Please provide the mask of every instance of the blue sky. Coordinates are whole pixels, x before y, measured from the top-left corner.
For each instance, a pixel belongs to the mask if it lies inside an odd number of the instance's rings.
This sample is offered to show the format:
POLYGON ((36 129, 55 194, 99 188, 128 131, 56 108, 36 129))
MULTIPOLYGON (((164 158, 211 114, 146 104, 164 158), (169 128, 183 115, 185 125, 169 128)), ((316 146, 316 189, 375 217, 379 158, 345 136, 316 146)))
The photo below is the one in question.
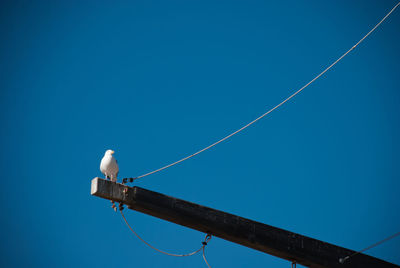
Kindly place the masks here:
MULTIPOLYGON (((310 80, 353 45, 395 5, 396 1, 360 1, 118 1, 5 1, 1 3, 0 97, 2 190, 1 195, 1 267, 122 267, 206 267, 200 255, 187 258, 173 258, 154 252, 132 236, 119 215, 112 210, 108 201, 90 195, 90 182, 93 177, 100 176, 99 163, 106 149, 115 149, 122 177, 137 176, 184 157, 227 135, 271 108, 310 80)), ((138 186, 235 214, 355 250, 359 250, 400 230, 399 174, 400 142, 400 60, 400 10, 396 10, 380 28, 333 69, 294 99, 248 129, 222 144, 179 165, 137 181, 138 186)), ((151 243, 164 250, 179 253, 191 251, 199 247, 204 234, 132 211, 125 213, 134 229, 151 243)), ((289 262, 214 237, 207 248, 207 257, 212 267, 291 267, 289 262)), ((396 238, 366 253, 400 265, 400 238, 396 238)))

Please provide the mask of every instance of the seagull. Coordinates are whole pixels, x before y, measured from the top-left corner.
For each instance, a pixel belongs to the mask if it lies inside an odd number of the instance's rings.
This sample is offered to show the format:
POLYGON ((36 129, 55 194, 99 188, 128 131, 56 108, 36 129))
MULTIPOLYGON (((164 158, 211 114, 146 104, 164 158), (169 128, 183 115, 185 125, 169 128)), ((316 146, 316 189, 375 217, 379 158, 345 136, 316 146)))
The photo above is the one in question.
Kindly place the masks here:
MULTIPOLYGON (((116 182, 119 170, 118 164, 116 159, 113 157, 114 151, 112 150, 107 150, 104 155, 101 161, 100 166, 100 171, 104 174, 106 179, 110 179, 112 182, 116 182)), ((113 200, 111 200, 112 206, 112 208, 116 211, 117 211, 116 206, 113 200)))
POLYGON ((111 181, 116 182, 117 181, 117 177, 119 170, 118 164, 116 160, 113 155, 115 151, 111 150, 107 150, 104 155, 104 156, 101 161, 100 166, 100 171, 105 175, 106 179, 110 179, 111 181))

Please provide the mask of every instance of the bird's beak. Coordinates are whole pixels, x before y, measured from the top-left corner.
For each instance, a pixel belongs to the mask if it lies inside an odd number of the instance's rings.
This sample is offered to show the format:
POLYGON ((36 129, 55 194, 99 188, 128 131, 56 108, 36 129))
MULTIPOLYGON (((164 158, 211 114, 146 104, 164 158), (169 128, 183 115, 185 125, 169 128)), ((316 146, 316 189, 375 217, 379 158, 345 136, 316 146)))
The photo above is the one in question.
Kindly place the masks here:
POLYGON ((116 153, 112 150, 111 153, 112 154, 116 153))

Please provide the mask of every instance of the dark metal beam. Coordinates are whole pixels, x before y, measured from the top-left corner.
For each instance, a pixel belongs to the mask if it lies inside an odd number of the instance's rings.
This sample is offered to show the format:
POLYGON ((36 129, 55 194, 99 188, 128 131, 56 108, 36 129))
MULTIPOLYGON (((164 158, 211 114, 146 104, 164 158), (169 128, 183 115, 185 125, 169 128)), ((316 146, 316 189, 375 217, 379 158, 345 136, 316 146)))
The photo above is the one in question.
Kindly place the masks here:
POLYGON ((147 214, 206 233, 213 235, 232 242, 236 243, 291 261, 295 261, 302 265, 310 267, 336 267, 340 268, 351 267, 367 268, 390 267, 400 267, 382 260, 363 254, 358 254, 340 264, 339 259, 351 255, 354 251, 311 238, 278 228, 193 203, 148 190, 138 187, 131 187, 99 178, 92 179, 91 194, 100 197, 125 204, 131 209, 147 214))

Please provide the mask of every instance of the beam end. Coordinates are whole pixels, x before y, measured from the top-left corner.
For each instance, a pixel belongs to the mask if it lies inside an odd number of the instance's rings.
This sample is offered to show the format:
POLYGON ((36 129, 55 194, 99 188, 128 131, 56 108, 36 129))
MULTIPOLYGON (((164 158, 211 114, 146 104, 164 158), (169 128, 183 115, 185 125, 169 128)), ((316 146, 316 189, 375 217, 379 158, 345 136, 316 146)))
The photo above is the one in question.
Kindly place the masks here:
POLYGON ((97 177, 94 177, 96 178, 92 179, 91 184, 91 195, 96 195, 97 192, 98 194, 98 189, 99 179, 101 178, 97 177))

